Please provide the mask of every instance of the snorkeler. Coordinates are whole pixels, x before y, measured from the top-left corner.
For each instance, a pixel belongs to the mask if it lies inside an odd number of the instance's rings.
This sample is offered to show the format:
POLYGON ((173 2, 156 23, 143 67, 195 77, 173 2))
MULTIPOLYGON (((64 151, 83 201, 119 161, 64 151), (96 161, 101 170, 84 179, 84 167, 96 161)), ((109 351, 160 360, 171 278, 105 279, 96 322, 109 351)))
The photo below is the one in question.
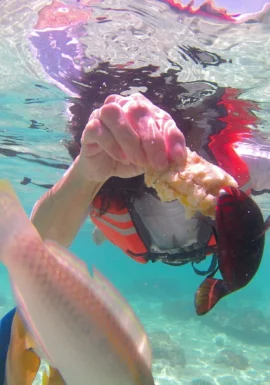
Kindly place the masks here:
MULTIPOLYGON (((143 170, 149 166, 156 170, 166 170, 170 164, 182 164, 187 146, 209 161, 221 167, 234 177, 242 190, 249 194, 260 194, 270 191, 269 165, 270 155, 270 143, 250 127, 256 125, 257 119, 253 111, 258 107, 253 103, 239 99, 241 91, 231 88, 222 88, 213 83, 203 81, 183 83, 177 81, 177 63, 165 73, 158 73, 159 68, 150 65, 135 69, 103 62, 97 58, 86 59, 77 38, 85 33, 83 25, 91 16, 91 7, 80 8, 54 1, 42 10, 34 32, 30 38, 38 59, 47 73, 54 82, 72 96, 69 108, 70 119, 69 128, 74 139, 66 144, 73 161, 67 172, 35 205, 31 218, 42 237, 54 240, 68 247, 73 241, 81 225, 89 214, 97 229, 94 234, 95 240, 100 243, 106 239, 118 246, 125 253, 139 263, 160 262, 174 266, 192 263, 196 274, 208 275, 215 271, 217 264, 215 256, 207 271, 201 271, 194 265, 212 255, 216 246, 213 232, 214 222, 205 217, 185 218, 184 208, 177 202, 161 202, 153 189, 147 188, 144 182, 143 170), (93 70, 84 72, 81 68, 93 65, 93 70), (139 93, 131 94, 130 89, 144 89, 139 93)), ((205 66, 222 64, 227 62, 214 53, 200 51, 194 47, 186 47, 183 54, 205 66)), ((14 310, 2 322, 0 333, 7 341, 0 340, 2 351, 0 372, 4 380, 5 362, 14 310)))

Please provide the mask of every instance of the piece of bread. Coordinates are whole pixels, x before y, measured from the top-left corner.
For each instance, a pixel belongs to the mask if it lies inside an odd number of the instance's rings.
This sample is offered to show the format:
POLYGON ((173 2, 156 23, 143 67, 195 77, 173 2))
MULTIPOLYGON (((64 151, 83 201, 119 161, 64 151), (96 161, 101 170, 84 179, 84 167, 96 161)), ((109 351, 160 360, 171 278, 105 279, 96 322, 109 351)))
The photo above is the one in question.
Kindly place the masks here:
POLYGON ((196 153, 187 148, 187 158, 186 163, 183 167, 173 168, 164 173, 157 172, 152 169, 145 170, 145 182, 148 187, 152 187, 156 190, 161 201, 168 201, 179 200, 182 205, 186 208, 186 218, 191 218, 198 211, 207 216, 214 218, 217 199, 219 192, 222 187, 229 186, 238 187, 236 180, 229 174, 217 166, 207 161, 196 153))

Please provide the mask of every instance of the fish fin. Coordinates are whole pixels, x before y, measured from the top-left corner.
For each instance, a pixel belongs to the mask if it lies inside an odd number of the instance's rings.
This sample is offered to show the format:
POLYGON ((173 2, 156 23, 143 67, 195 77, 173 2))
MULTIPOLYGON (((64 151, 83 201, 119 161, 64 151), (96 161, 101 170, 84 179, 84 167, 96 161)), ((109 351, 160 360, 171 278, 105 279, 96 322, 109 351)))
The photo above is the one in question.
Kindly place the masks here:
POLYGON ((270 217, 269 215, 264 224, 263 231, 262 235, 266 233, 265 232, 269 229, 270 225, 270 217))
POLYGON ((3 180, 5 179, 1 180, 0 181, 0 191, 1 193, 5 193, 12 196, 18 200, 18 198, 14 189, 13 188, 11 183, 7 180, 3 180))
POLYGON ((41 384, 44 385, 48 385, 49 378, 48 374, 46 370, 44 370, 42 375, 42 379, 41 384))
POLYGON ((122 326, 128 333, 130 335, 140 354, 145 360, 150 369, 152 365, 152 353, 150 343, 147 335, 142 325, 136 316, 133 310, 129 304, 115 287, 111 283, 108 279, 103 276, 98 270, 94 268, 93 271, 93 277, 95 282, 100 288, 102 297, 106 302, 107 307, 112 311, 116 318, 120 320, 122 326))
POLYGON ((255 240, 257 240, 263 236, 265 235, 265 234, 268 230, 270 226, 270 216, 268 216, 268 217, 265 221, 263 227, 263 229, 261 233, 255 237, 255 240))
POLYGON ((203 315, 207 313, 216 305, 219 300, 231 292, 227 289, 223 280, 207 277, 202 283, 199 287, 196 293, 195 298, 195 306, 197 315, 203 315))
MULTIPOLYGON (((46 385, 66 385, 66 383, 62 377, 58 370, 50 366, 49 369, 49 374, 48 379, 46 385)), ((42 385, 44 385, 43 383, 42 385)))
MULTIPOLYGON (((37 374, 40 367, 40 361, 41 361, 39 357, 34 351, 29 350, 24 353, 24 356, 22 360, 22 365, 24 369, 24 373, 23 374, 26 378, 23 383, 26 385, 30 384, 32 385, 33 382, 36 377, 37 374)), ((21 381, 22 379, 24 377, 21 377, 21 381)))
MULTIPOLYGON (((23 240, 33 240, 38 246, 38 241, 42 246, 43 241, 35 227, 31 223, 22 206, 10 182, 4 180, 0 180, 0 260, 7 266, 9 257, 14 254, 17 244, 23 240)), ((22 243, 27 247, 28 247, 27 241, 22 243)))
POLYGON ((66 385, 66 383, 63 379, 58 370, 50 366, 49 367, 49 375, 47 370, 44 370, 42 376, 42 380, 41 384, 44 385, 66 385))
POLYGON ((52 364, 52 361, 48 353, 45 348, 41 339, 38 332, 33 324, 31 317, 27 312, 24 300, 18 288, 13 284, 13 290, 17 305, 17 310, 20 316, 21 317, 26 328, 27 333, 25 337, 25 349, 32 349, 40 358, 44 359, 47 363, 52 364))
POLYGON ((31 333, 27 332, 25 338, 25 346, 27 350, 33 350, 34 352, 36 345, 36 344, 33 338, 30 334, 31 333))
POLYGON ((36 353, 27 349, 27 344, 26 340, 27 336, 27 332, 21 319, 18 313, 16 312, 13 319, 10 343, 7 357, 6 368, 6 384, 18 384, 31 385, 33 382, 38 372, 40 365, 40 359, 36 353))
POLYGON ((100 229, 97 227, 95 227, 92 233, 92 238, 94 242, 96 245, 100 245, 107 239, 100 229))

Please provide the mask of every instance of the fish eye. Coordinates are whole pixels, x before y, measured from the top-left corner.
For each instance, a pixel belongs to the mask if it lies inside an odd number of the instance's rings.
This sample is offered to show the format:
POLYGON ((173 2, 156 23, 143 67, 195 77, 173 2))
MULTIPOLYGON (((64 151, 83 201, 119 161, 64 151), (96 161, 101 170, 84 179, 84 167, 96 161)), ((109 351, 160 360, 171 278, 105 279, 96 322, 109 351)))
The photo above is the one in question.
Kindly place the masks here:
POLYGON ((69 9, 65 7, 61 7, 63 8, 58 8, 58 11, 61 12, 65 13, 69 12, 69 9))
POLYGON ((225 191, 227 190, 221 189, 220 188, 219 194, 220 196, 227 195, 229 194, 225 191))

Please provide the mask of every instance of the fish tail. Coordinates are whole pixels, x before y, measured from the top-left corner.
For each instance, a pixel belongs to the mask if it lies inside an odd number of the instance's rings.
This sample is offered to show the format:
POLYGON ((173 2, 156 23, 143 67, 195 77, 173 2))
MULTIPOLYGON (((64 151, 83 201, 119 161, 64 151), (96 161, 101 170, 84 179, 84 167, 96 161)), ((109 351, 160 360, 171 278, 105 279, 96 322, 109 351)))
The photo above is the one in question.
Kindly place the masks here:
POLYGON ((29 344, 28 337, 25 327, 20 317, 16 311, 13 320, 12 325, 10 342, 7 356, 6 369, 6 384, 21 384, 28 385, 32 384, 38 372, 40 365, 40 359, 34 351, 31 350, 32 346, 33 345, 29 344))
MULTIPOLYGON (((60 374, 58 370, 50 366, 50 373, 48 378, 47 381, 46 385, 61 385, 65 385, 66 383, 60 374)), ((41 385, 45 385, 46 384, 43 384, 41 385)))
POLYGON ((195 306, 197 315, 203 315, 207 313, 216 305, 219 300, 231 292, 226 286, 224 281, 219 279, 211 278, 207 277, 202 283, 199 287, 196 293, 195 298, 195 306))
POLYGON ((21 240, 27 240, 39 239, 42 241, 38 233, 29 220, 10 182, 6 180, 0 180, 0 261, 6 264, 11 255, 16 254, 11 252, 13 246, 18 248, 18 242, 20 242, 22 248, 25 243, 21 240))
POLYGON ((267 232, 267 231, 270 227, 270 217, 269 215, 265 222, 263 228, 263 232, 259 235, 262 236, 267 232))
POLYGON ((42 380, 41 384, 44 385, 64 385, 66 384, 59 372, 59 371, 50 366, 49 369, 49 376, 46 370, 45 369, 42 375, 42 380))
POLYGON ((49 377, 48 376, 47 371, 44 370, 43 374, 42 375, 42 379, 41 384, 44 385, 48 385, 48 381, 49 377))

